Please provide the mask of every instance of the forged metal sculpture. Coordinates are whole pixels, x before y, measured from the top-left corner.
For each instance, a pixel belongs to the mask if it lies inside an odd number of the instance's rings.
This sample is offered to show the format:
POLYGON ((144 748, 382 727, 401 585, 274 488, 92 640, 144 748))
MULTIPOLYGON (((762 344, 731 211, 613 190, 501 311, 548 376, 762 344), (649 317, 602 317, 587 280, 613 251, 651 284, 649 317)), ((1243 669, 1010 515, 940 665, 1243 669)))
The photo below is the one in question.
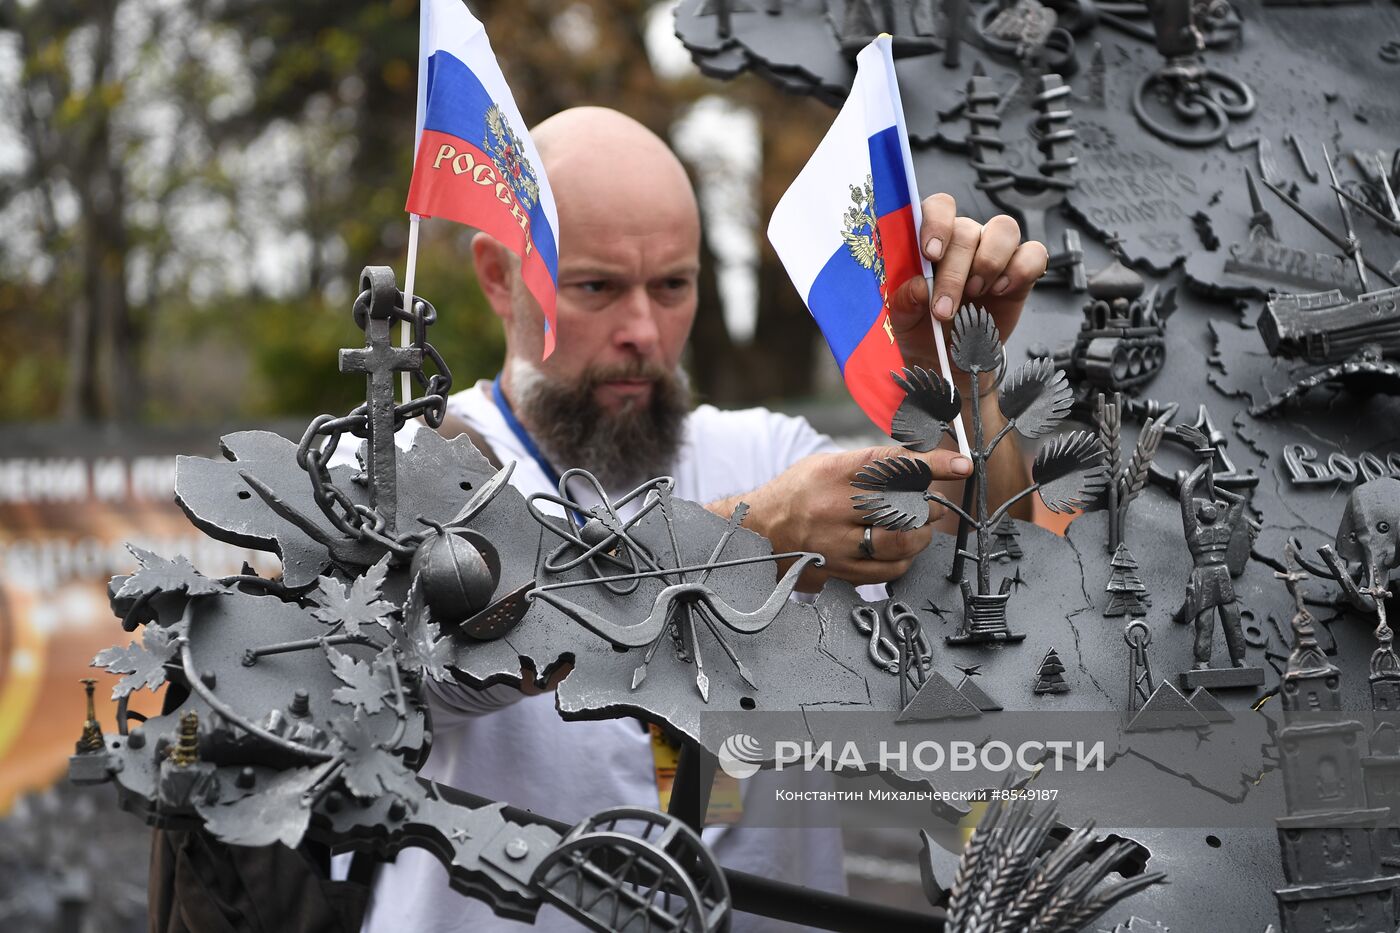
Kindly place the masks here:
MULTIPOLYGON (((1377 588, 1384 590, 1388 584, 1391 571, 1400 564, 1400 549, 1396 546, 1400 533, 1400 481, 1390 477, 1381 477, 1356 486, 1348 497, 1333 544, 1324 545, 1317 550, 1325 565, 1320 567, 1298 558, 1303 567, 1315 576, 1333 580, 1340 585, 1342 596, 1354 607, 1365 614, 1384 610, 1383 603, 1375 598, 1377 588)), ((1295 552, 1299 547, 1295 539, 1289 545, 1295 552)))
POLYGON ((1238 529, 1243 523, 1244 497, 1240 494, 1216 488, 1213 482, 1214 450, 1203 433, 1193 430, 1187 437, 1193 439, 1201 462, 1185 479, 1179 493, 1183 525, 1193 564, 1181 621, 1193 624, 1195 632, 1192 671, 1182 675, 1183 686, 1188 690, 1200 686, 1216 689, 1255 686, 1263 681, 1263 670, 1246 667, 1242 627, 1227 556, 1238 529), (1212 640, 1217 614, 1224 633, 1232 669, 1212 669, 1210 665, 1212 640))
MULTIPOLYGON (((1345 496, 1400 464, 1400 377, 1387 344, 1395 309, 1389 279, 1400 279, 1400 157, 1395 44, 1400 14, 1386 5, 1255 2, 1038 4, 969 0, 964 31, 932 29, 947 44, 942 51, 903 56, 897 64, 917 174, 926 194, 942 189, 986 217, 995 211, 982 160, 1029 186, 1041 160, 1043 125, 1033 95, 1042 74, 1057 73, 1071 86, 1054 110, 1074 112, 1054 128, 1075 130, 1073 183, 1044 214, 1044 240, 1054 253, 1079 237, 1079 264, 1120 262, 1160 296, 1160 359, 1134 385, 1113 386, 1112 353, 1090 354, 1088 345, 1065 354, 1077 414, 1089 416, 1096 391, 1124 391, 1120 427, 1125 454, 1151 422, 1164 425, 1145 486, 1124 520, 1137 568, 1115 567, 1102 550, 1114 531, 1110 508, 1075 517, 1062 539, 1022 526, 1013 592, 1007 611, 1022 644, 979 653, 978 682, 1007 709, 1122 708, 1131 669, 1182 671, 1194 664, 1192 640, 1163 630, 1175 605, 1147 606, 1142 634, 1127 646, 1104 634, 1104 589, 1120 575, 1125 610, 1138 583, 1151 594, 1180 593, 1193 569, 1182 535, 1178 491, 1198 460, 1180 429, 1197 427, 1215 448, 1214 485, 1248 499, 1227 557, 1247 664, 1263 670, 1263 685, 1182 698, 1209 721, 1211 703, 1235 715, 1282 690, 1292 645, 1292 600, 1274 577, 1292 538, 1305 554, 1345 544, 1336 535, 1345 496), (1029 672, 1051 646, 1061 653, 1069 693, 1032 695, 1029 672), (1246 86, 1218 90, 1223 106, 1176 113, 1171 101, 1210 96, 1200 69, 1214 68, 1246 86), (1167 75, 1162 50, 1187 66, 1167 75), (1155 130, 1138 121, 1143 104, 1155 130)), ((1221 829, 1208 847, 1191 831, 1134 831, 1156 865, 1170 866, 1173 884, 1151 888, 1098 925, 1105 929, 1260 929, 1283 918, 1273 891, 1286 887, 1276 834, 1221 829)), ((820 6, 787 0, 734 20, 722 39, 689 0, 676 11, 677 31, 703 72, 720 78, 750 70, 783 89, 840 103, 852 75, 820 6)), ((1370 614, 1386 606, 1368 591, 1385 583, 1358 545, 1344 557, 1306 562, 1314 577, 1335 582, 1327 617, 1319 613, 1315 640, 1343 675, 1338 686, 1345 709, 1370 709, 1372 682, 1367 661, 1378 650, 1370 614)), ((958 627, 959 592, 942 581, 956 549, 937 538, 891 593, 919 617, 927 637, 958 627)), ((1067 346, 1084 315, 1085 295, 1038 288, 1034 312, 1020 320, 1009 351, 1067 346)), ((844 601, 824 595, 817 605, 830 630, 857 636, 844 601)), ((894 31, 909 30, 922 0, 895 0, 894 31)), ((930 670, 959 682, 947 652, 933 651, 930 670)), ((1375 521, 1357 537, 1380 547, 1375 521)), ((1132 695, 1144 704, 1170 682, 1132 695)), ((1394 503, 1394 491, 1376 491, 1376 503, 1394 503)), ((1173 769, 1163 761, 1154 782, 1173 769)))
MULTIPOLYGON (((899 702, 878 701, 902 722, 1000 710, 966 667, 958 688, 935 670, 919 617, 908 606, 853 606, 854 638, 833 640, 793 665, 816 613, 787 597, 814 554, 774 554, 743 526, 743 504, 725 522, 671 494, 671 478, 658 478, 611 502, 589 474, 570 470, 556 495, 521 496, 467 442, 420 430, 404 452, 391 439, 416 412, 440 422, 451 376, 422 379, 421 360, 437 358, 426 338, 432 307, 417 300, 410 319, 419 341, 407 350, 387 346, 388 322, 407 316, 388 270, 366 269, 354 317, 367 334, 367 350, 342 355, 342 370, 366 373, 367 403, 343 418, 317 417, 298 447, 273 435, 250 431, 224 439, 225 462, 180 458, 175 489, 182 508, 210 535, 277 551, 285 560, 281 579, 244 573, 207 578, 187 561, 132 548, 140 568, 111 582, 112 609, 140 640, 101 652, 92 663, 119 675, 117 731, 107 735, 90 708, 69 769, 76 783, 115 782, 122 804, 158 826, 195 826, 235 846, 298 845, 305 837, 391 856, 407 846, 423 846, 443 862, 457 891, 486 901, 498 914, 527 921, 548 901, 592 930, 713 932, 728 928, 733 876, 751 889, 749 908, 804 918, 804 896, 720 869, 697 836, 699 787, 673 795, 673 815, 638 809, 609 810, 570 827, 416 777, 431 741, 424 694, 429 685, 500 680, 503 645, 517 680, 543 640, 558 656, 538 658, 545 677, 561 657, 577 658, 577 670, 560 686, 561 704, 576 678, 595 706, 618 716, 621 696, 654 721, 671 722, 691 743, 681 761, 690 781, 699 743, 693 695, 681 689, 681 672, 692 670, 701 701, 742 716, 758 696, 775 709, 828 695, 833 682, 811 676, 816 656, 853 675, 842 655, 861 645, 881 671, 897 674, 899 702), (429 390, 424 397, 395 407, 389 374, 404 366, 429 390), (126 708, 131 693, 143 688, 166 691, 163 713, 146 720, 126 708), (345 434, 364 439, 360 472, 329 461, 345 434), (732 668, 707 675, 702 653, 713 640, 732 668), (564 487, 577 476, 599 502, 585 509, 564 487), (632 665, 630 682, 620 686, 610 672, 632 665), (773 561, 793 560, 775 587, 773 561)), ((1056 928, 1066 930, 1137 886, 1088 889, 1121 859, 1122 846, 1082 869, 1083 848, 1073 843, 1036 871, 1060 866, 1056 928)), ((1042 362, 1013 375, 1005 404, 1022 431, 1039 432, 1063 405, 1062 377, 1042 362)), ((1001 353, 984 314, 954 346, 975 375, 1001 353)), ((1042 457, 1037 487, 1056 502, 1072 500, 1074 471, 1054 453, 1042 457)), ((911 437, 936 442, 926 429, 940 390, 911 400, 903 422, 911 437)), ((845 907, 852 917, 922 925, 918 916, 858 903, 845 907)), ((850 675, 849 687, 870 696, 873 683, 850 675)), ((854 930, 878 921, 857 919, 833 927, 854 930)), ((1004 893, 1007 878, 976 881, 1004 893)))
MULTIPOLYGON (((1117 504, 1076 517, 1062 538, 987 508, 984 460, 999 438, 977 437, 979 471, 962 503, 940 502, 965 518, 959 540, 939 535, 884 601, 868 604, 835 582, 812 605, 790 602, 772 567, 781 556, 743 526, 742 508, 725 520, 672 495, 664 477, 588 509, 565 494, 524 501, 467 443, 420 430, 409 450, 396 452, 390 434, 411 417, 438 418, 451 381, 423 334, 434 313, 424 301, 407 310, 384 274, 370 274, 356 312, 367 342, 344 357, 346 370, 365 374, 370 399, 349 416, 317 418, 300 446, 258 431, 224 437, 225 460, 181 459, 176 492, 194 524, 214 538, 277 552, 283 576, 205 578, 186 562, 138 553, 139 570, 114 582, 113 607, 140 639, 101 657, 124 693, 169 682, 164 713, 132 728, 124 705, 114 733, 89 722, 71 764, 75 779, 114 781, 128 805, 158 824, 185 818, 235 843, 318 837, 390 854, 407 845, 427 846, 461 889, 522 920, 549 899, 594 929, 635 928, 720 929, 752 881, 713 867, 683 821, 628 812, 600 814, 573 829, 414 778, 428 741, 421 694, 428 681, 484 686, 575 663, 556 696, 565 718, 635 715, 671 726, 693 761, 742 731, 763 759, 774 744, 755 711, 796 710, 812 738, 829 736, 822 711, 864 709, 886 724, 989 725, 1000 710, 1137 710, 1132 723, 1150 732, 1162 716, 1190 719, 1192 736, 1288 690, 1299 670, 1335 668, 1334 700, 1348 710, 1400 701, 1400 668, 1385 621, 1399 497, 1394 482, 1357 484, 1344 511, 1324 486, 1279 482, 1278 467, 1299 444, 1368 466, 1400 455, 1400 401, 1385 349, 1354 358, 1352 339, 1384 344, 1394 266, 1400 254, 1393 64, 1373 38, 1397 13, 1366 5, 1280 8, 1252 3, 1022 5, 1018 27, 1000 2, 847 4, 886 17, 903 46, 898 67, 905 94, 918 174, 1013 205, 1054 244, 1062 289, 1041 289, 1011 348, 1064 346, 1084 314, 1083 263, 1103 261, 1143 287, 1095 300, 1145 302, 1148 315, 1115 314, 1062 365, 1043 357, 1006 374, 1006 351, 973 310, 960 313, 954 353, 979 393, 991 387, 1017 434, 1044 438, 1033 476, 1048 504, 1081 505, 1096 486, 1118 492, 1117 504), (1182 592, 1195 563, 1181 541, 1180 489, 1199 467, 1192 427, 1207 437, 1216 491, 1248 496, 1224 557, 1239 614, 1239 650, 1263 683, 1213 694, 1152 681, 1150 670, 1183 670, 1197 659, 1190 639, 1161 637, 1169 609, 1133 601, 1138 592, 1182 592), (1248 81, 1258 108, 1186 155, 1170 133, 1140 132, 1133 91, 1158 69, 1154 8, 1196 24, 1211 64, 1248 81), (1111 478, 1094 437, 1050 434, 1103 389, 1125 390, 1113 449, 1156 447, 1143 488, 1115 461, 1111 478), (1323 557, 1306 568, 1341 587, 1333 615, 1288 632, 1295 604, 1275 578, 1292 539, 1323 557), (1126 639, 1104 616, 1104 590, 1145 612, 1126 639), (400 367, 414 372, 425 397, 397 407, 386 387, 400 367), (329 463, 346 434, 367 441, 361 471, 329 463), (1299 35, 1355 50, 1343 61, 1296 53, 1299 35), (1322 385, 1346 389, 1345 404, 1278 405, 1322 385), (997 592, 989 573, 1011 540, 1022 553, 997 592), (1105 558, 1113 535, 1134 540, 1136 568, 1105 558), (1137 373, 1114 374, 1119 349, 1151 348, 1137 373), (417 346, 388 347, 388 324, 409 319, 417 346), (1257 329, 1269 291, 1321 290, 1323 298, 1283 294, 1257 329), (1308 162, 1320 139, 1334 143, 1326 174, 1308 162), (992 636, 974 660, 942 646, 992 636), (1255 178, 1289 209, 1265 211, 1255 178), (1278 80, 1282 60, 1295 61, 1299 77, 1278 80), (1318 219, 1342 209, 1343 231, 1318 219), (1301 378, 1282 359, 1309 363, 1301 378)), ((1168 871, 1173 885, 1148 885, 1096 922, 1104 930, 1260 929, 1317 881, 1305 856, 1275 857, 1280 835, 1146 827, 1107 842, 1126 878, 1168 871)), ((823 4, 686 0, 677 10, 677 29, 706 73, 729 76, 748 68, 785 87, 838 102, 852 72, 823 4)), ((916 461, 894 458, 862 469, 858 501, 868 521, 896 529, 928 521, 929 482, 916 461)), ((915 451, 935 447, 962 401, 937 375, 908 370, 894 438, 915 451)), ((1206 802, 1250 796, 1280 765, 1263 759, 1225 775, 1111 754, 1108 773, 1145 766, 1155 788, 1183 786, 1206 802)), ((1021 896, 1036 853, 1008 846, 1005 876, 966 869, 1000 899, 1021 896)), ((1086 826, 1104 803, 1067 794, 1059 806, 1067 827, 1086 826)), ((975 887, 964 886, 950 930, 970 922, 975 887)), ((1371 741, 1375 768, 1396 757, 1383 732, 1371 741)), ((955 775, 937 775, 937 789, 986 787, 955 775)), ((865 766, 879 761, 873 739, 858 750, 865 766)), ((1091 858, 1076 879, 1106 877, 1091 858)), ((1042 821, 1025 817, 1028 842, 1042 821)))
MULTIPOLYGON (((869 463, 851 485, 868 492, 853 497, 866 522, 898 531, 921 527, 929 518, 928 502, 937 502, 962 520, 952 577, 960 581, 963 599, 963 626, 945 639, 949 644, 964 645, 1019 641, 1025 637, 1007 629, 1005 606, 1011 594, 1011 580, 1004 580, 995 593, 991 586, 992 562, 1000 556, 992 550, 996 529, 1014 504, 1035 492, 1050 510, 1065 513, 1090 501, 1108 482, 1101 460, 1105 452, 1097 438, 1085 432, 1074 432, 1054 439, 1042 446, 1031 467, 1034 484, 1009 497, 994 510, 989 506, 987 462, 999 443, 1013 430, 1029 440, 1049 435, 1068 414, 1072 396, 1064 375, 1046 360, 1030 360, 1006 376, 1004 350, 995 324, 985 310, 966 305, 955 317, 951 353, 954 363, 980 388, 983 374, 993 377, 990 391, 1000 390, 996 398, 1007 423, 994 437, 986 437, 980 405, 971 406, 973 475, 962 507, 929 490, 934 477, 926 462, 903 456, 869 463), (964 558, 976 562, 976 586, 963 574, 964 558), (976 554, 967 552, 963 546, 968 528, 976 532, 976 554)), ((959 394, 936 374, 917 368, 893 376, 907 396, 895 415, 894 436, 912 450, 930 450, 937 446, 962 407, 959 394)))
POLYGON ((354 316, 368 337, 365 351, 342 351, 342 371, 366 373, 367 403, 345 417, 314 419, 299 449, 270 433, 251 432, 225 439, 226 464, 180 458, 176 497, 199 526, 216 537, 279 551, 285 563, 281 580, 245 573, 221 579, 205 578, 183 558, 166 559, 133 547, 141 568, 112 582, 112 604, 128 630, 142 629, 141 641, 100 653, 93 663, 125 676, 112 691, 120 713, 115 735, 104 735, 90 713, 69 771, 81 783, 116 781, 124 804, 159 826, 194 820, 221 840, 239 845, 298 844, 306 834, 392 854, 407 845, 426 846, 447 864, 457 889, 488 902, 499 914, 529 920, 546 898, 593 930, 711 930, 726 928, 730 906, 725 879, 692 830, 665 814, 603 813, 564 835, 556 825, 506 818, 503 803, 465 800, 414 776, 430 745, 422 690, 429 681, 450 682, 454 651, 502 637, 525 617, 530 604, 500 548, 531 525, 524 500, 463 438, 450 442, 424 430, 407 453, 398 452, 392 435, 416 414, 440 424, 452 380, 425 336, 433 309, 420 299, 409 316, 388 269, 366 269, 354 316), (167 689, 164 713, 130 728, 126 700, 137 688, 167 689), (345 432, 365 439, 364 473, 327 463, 345 432), (412 371, 428 394, 403 405, 393 405, 391 372, 412 371), (389 324, 405 317, 413 323, 418 345, 405 350, 388 346, 389 324), (439 360, 440 375, 423 378, 422 358, 439 360), (630 868, 618 869, 617 855, 626 852, 630 868))

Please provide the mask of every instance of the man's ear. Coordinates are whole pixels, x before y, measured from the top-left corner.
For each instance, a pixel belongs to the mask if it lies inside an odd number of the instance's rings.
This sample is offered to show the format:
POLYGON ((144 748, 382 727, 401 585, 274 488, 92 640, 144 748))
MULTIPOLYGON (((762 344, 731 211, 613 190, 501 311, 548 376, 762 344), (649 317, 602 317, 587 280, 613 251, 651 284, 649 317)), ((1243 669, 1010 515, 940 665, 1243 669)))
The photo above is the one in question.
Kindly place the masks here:
POLYGON ((508 325, 512 318, 512 290, 515 273, 506 247, 497 240, 484 232, 477 232, 470 243, 477 280, 485 296, 495 312, 508 325))

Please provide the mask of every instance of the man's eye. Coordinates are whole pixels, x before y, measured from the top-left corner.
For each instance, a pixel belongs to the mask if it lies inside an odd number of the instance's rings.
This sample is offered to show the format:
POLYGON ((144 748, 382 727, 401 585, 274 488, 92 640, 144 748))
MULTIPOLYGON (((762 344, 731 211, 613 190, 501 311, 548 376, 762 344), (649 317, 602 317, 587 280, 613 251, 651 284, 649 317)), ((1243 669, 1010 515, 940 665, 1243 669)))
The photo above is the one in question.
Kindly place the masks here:
POLYGON ((574 286, 589 294, 600 294, 607 290, 609 284, 604 280, 591 280, 578 283, 574 286))

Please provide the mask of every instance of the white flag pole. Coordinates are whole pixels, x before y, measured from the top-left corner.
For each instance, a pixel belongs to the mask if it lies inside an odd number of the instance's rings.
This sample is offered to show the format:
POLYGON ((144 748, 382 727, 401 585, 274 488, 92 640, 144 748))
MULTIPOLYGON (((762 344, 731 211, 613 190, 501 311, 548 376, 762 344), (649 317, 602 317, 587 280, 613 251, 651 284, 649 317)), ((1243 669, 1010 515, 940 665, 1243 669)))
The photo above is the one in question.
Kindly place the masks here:
MULTIPOLYGON (((922 209, 897 79, 888 34, 884 34, 875 40, 880 46, 892 95, 904 168, 908 185, 916 241, 922 226, 922 209)), ((932 264, 924 253, 921 244, 915 243, 921 261, 922 271, 928 286, 931 322, 941 374, 953 392, 951 369, 942 323, 933 315, 933 293, 932 264)), ((962 416, 959 412, 953 423, 956 438, 960 452, 970 459, 971 451, 962 416)), ((978 388, 975 384, 973 388, 974 395, 978 388)), ((979 404, 975 397, 972 404, 979 404)))
MULTIPOLYGON (((405 309, 411 316, 412 312, 415 280, 420 218, 418 214, 410 214, 410 226, 405 284, 405 309)), ((403 403, 408 403, 413 397, 413 390, 410 372, 404 370, 401 374, 401 390, 403 403)), ((405 319, 401 324, 401 346, 410 347, 414 341, 411 321, 405 319)))
MULTIPOLYGON (((428 72, 425 50, 430 47, 432 28, 432 0, 420 0, 420 18, 414 146, 414 163, 416 168, 416 159, 426 115, 427 82, 428 72)), ((405 311, 412 317, 420 217, 416 214, 410 214, 410 226, 405 281, 405 311)), ((404 371, 401 375, 401 391, 404 403, 408 403, 412 398, 411 374, 404 371)), ((401 346, 408 347, 413 343, 413 332, 411 321, 406 320, 401 323, 401 346)))

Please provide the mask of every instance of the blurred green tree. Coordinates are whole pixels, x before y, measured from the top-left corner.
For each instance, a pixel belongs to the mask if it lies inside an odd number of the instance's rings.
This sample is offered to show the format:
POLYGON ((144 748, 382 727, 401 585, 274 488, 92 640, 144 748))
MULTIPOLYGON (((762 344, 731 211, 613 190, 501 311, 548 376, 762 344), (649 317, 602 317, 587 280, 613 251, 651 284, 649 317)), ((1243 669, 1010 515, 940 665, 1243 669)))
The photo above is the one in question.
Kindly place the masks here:
MULTIPOLYGON (((411 167, 418 32, 416 0, 355 4, 322 0, 194 0, 176 5, 158 0, 0 0, 0 43, 16 50, 13 75, 0 68, 0 118, 14 125, 23 152, 15 167, 0 167, 0 314, 0 338, 25 349, 19 364, 0 370, 0 417, 147 420, 226 419, 345 410, 361 392, 356 380, 334 375, 331 351, 356 339, 347 313, 360 267, 387 263, 402 274, 408 224, 402 208, 411 167)), ((764 171, 754 215, 764 219, 831 119, 830 110, 745 77, 723 87, 698 75, 658 78, 646 54, 645 27, 657 0, 474 0, 524 115, 532 122, 567 106, 599 102, 631 114, 664 137, 696 99, 719 93, 757 113, 764 171)), ((811 392, 816 332, 767 244, 758 262, 759 318, 752 343, 736 343, 723 324, 710 256, 689 364, 701 395, 722 403, 750 403, 811 392)), ((452 366, 458 387, 495 371, 502 339, 463 259, 469 230, 433 221, 423 229, 418 288, 441 312, 432 338, 452 366)))

